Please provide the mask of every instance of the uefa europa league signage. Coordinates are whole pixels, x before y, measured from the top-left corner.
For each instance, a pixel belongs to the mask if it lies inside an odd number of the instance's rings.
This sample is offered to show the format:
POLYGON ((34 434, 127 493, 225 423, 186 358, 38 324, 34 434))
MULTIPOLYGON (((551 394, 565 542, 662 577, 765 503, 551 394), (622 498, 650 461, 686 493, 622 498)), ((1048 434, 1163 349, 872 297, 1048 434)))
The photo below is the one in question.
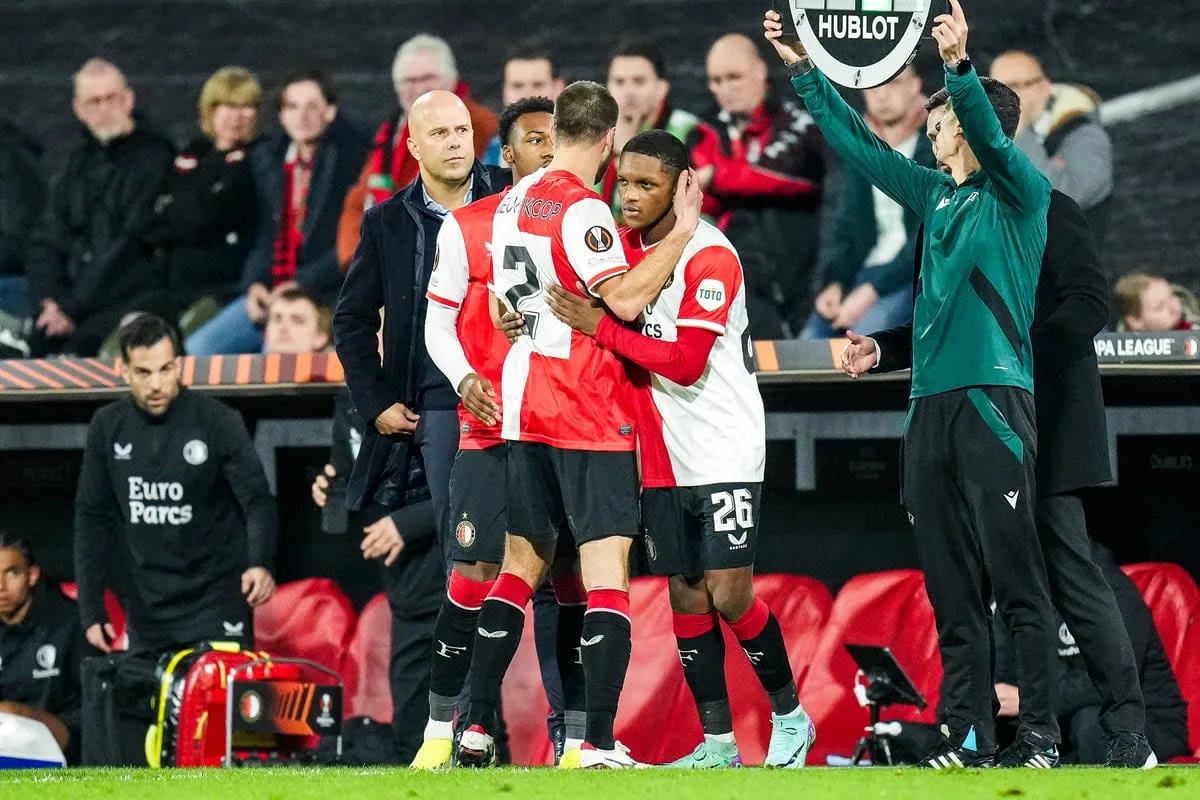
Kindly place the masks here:
POLYGON ((793 20, 799 40, 816 66, 831 80, 846 87, 862 89, 883 85, 900 73, 916 54, 935 0, 786 0, 786 10, 781 10, 781 16, 793 20))

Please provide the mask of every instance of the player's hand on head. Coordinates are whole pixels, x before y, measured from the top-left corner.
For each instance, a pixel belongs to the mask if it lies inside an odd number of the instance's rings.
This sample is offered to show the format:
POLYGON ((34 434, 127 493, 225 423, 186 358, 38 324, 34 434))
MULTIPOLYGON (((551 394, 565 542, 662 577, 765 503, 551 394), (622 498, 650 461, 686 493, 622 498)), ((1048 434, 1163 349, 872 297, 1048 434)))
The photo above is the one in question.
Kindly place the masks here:
POLYGON ((268 570, 262 567, 251 567, 242 574, 242 592, 246 597, 247 602, 253 607, 261 605, 273 597, 276 586, 273 576, 268 570))
POLYGON ((404 541, 392 517, 388 515, 364 528, 365 536, 360 546, 364 559, 384 559, 385 566, 392 566, 404 548, 404 541))
POLYGON ((383 435, 388 436, 403 433, 411 434, 415 429, 420 417, 401 403, 394 403, 376 417, 375 422, 376 429, 383 435))
POLYGON ((575 330, 589 336, 594 336, 600 321, 607 314, 603 308, 578 295, 569 292, 560 286, 552 285, 548 287, 547 301, 553 314, 560 320, 575 330))
POLYGON ((465 377, 459 387, 459 393, 463 400, 464 407, 486 425, 497 425, 501 420, 501 414, 497 394, 491 382, 475 373, 471 373, 465 377))
POLYGON ((879 353, 874 340, 851 331, 847 331, 846 335, 850 342, 843 349, 841 356, 841 368, 852 379, 867 372, 878 364, 879 353))
POLYGON ((314 504, 319 508, 324 508, 327 502, 327 496, 329 484, 329 479, 336 477, 336 469, 330 464, 326 464, 323 471, 316 476, 311 488, 311 494, 314 504))
POLYGON ((510 344, 514 343, 523 335, 525 326, 524 316, 516 311, 509 310, 505 310, 500 317, 499 324, 499 329, 504 333, 510 344))
POLYGON ((694 169, 689 169, 679 175, 672 206, 676 216, 674 231, 680 231, 690 236, 695 230, 699 222, 700 218, 703 195, 699 177, 694 169))
POLYGON ((770 10, 765 13, 763 25, 764 29, 764 36, 773 46, 783 62, 790 65, 801 60, 806 56, 806 52, 799 42, 793 39, 783 40, 783 20, 777 11, 770 10))
POLYGON ((104 653, 111 653, 116 638, 116 634, 114 629, 110 622, 98 623, 89 626, 85 632, 85 637, 89 643, 96 649, 104 653))
POLYGON ((955 65, 967 58, 967 51, 966 46, 969 30, 961 4, 960 0, 949 0, 952 13, 939 15, 934 19, 935 25, 932 32, 933 38, 937 41, 940 55, 945 63, 949 65, 955 65))

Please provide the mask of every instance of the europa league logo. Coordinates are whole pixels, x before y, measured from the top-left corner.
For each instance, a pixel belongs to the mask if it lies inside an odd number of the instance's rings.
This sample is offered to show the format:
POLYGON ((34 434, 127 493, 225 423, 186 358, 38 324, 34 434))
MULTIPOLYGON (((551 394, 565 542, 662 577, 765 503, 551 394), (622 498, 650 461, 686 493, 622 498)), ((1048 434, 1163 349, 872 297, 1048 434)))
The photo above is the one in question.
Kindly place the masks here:
POLYGON ((778 0, 777 5, 786 5, 786 9, 777 9, 785 20, 784 31, 788 34, 786 19, 794 21, 796 35, 813 62, 831 81, 858 90, 885 84, 902 71, 915 55, 921 41, 934 0, 778 0))

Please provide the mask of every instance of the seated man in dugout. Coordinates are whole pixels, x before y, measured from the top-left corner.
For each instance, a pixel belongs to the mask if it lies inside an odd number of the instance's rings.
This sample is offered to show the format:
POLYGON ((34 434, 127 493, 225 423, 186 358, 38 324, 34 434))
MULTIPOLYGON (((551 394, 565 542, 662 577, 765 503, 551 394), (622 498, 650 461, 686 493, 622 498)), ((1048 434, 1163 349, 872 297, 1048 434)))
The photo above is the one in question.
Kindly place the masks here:
POLYGON ((296 287, 284 291, 270 306, 265 331, 265 352, 289 354, 320 352, 327 350, 332 343, 332 312, 304 289, 296 287))

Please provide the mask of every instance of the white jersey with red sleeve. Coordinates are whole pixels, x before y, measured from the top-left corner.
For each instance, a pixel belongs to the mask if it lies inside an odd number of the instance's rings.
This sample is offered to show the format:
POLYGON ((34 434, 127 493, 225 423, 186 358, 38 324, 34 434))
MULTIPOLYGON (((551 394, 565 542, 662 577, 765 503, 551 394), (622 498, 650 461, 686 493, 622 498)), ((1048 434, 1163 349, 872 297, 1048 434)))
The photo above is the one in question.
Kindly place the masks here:
POLYGON ((509 351, 503 370, 502 435, 507 440, 537 442, 564 449, 600 451, 632 451, 636 445, 636 402, 627 366, 614 354, 598 346, 592 338, 573 331, 550 312, 546 287, 556 285, 578 294, 581 281, 590 293, 606 280, 629 270, 611 211, 598 195, 570 172, 536 172, 513 187, 496 210, 492 235, 492 288, 507 306, 525 315, 526 330, 509 351))
MULTIPOLYGON (((644 310, 642 335, 675 342, 680 328, 701 328, 718 334, 704 371, 696 383, 685 387, 653 373, 650 392, 642 394, 639 425, 643 487, 654 488, 763 481, 765 454, 765 413, 753 367, 742 267, 736 252, 722 231, 702 220, 658 298, 644 310)), ((636 263, 647 253, 635 231, 626 231, 623 236, 630 261, 636 263)))
MULTIPOLYGON (((458 311, 454 329, 467 363, 473 371, 492 382, 497 392, 502 392, 502 368, 509 346, 507 339, 496 327, 491 317, 489 285, 491 274, 490 240, 494 214, 503 195, 490 195, 456 210, 446 216, 439 231, 436 254, 427 292, 428 300, 458 311)), ((499 425, 488 427, 459 403, 460 449, 484 449, 502 443, 499 425)))

